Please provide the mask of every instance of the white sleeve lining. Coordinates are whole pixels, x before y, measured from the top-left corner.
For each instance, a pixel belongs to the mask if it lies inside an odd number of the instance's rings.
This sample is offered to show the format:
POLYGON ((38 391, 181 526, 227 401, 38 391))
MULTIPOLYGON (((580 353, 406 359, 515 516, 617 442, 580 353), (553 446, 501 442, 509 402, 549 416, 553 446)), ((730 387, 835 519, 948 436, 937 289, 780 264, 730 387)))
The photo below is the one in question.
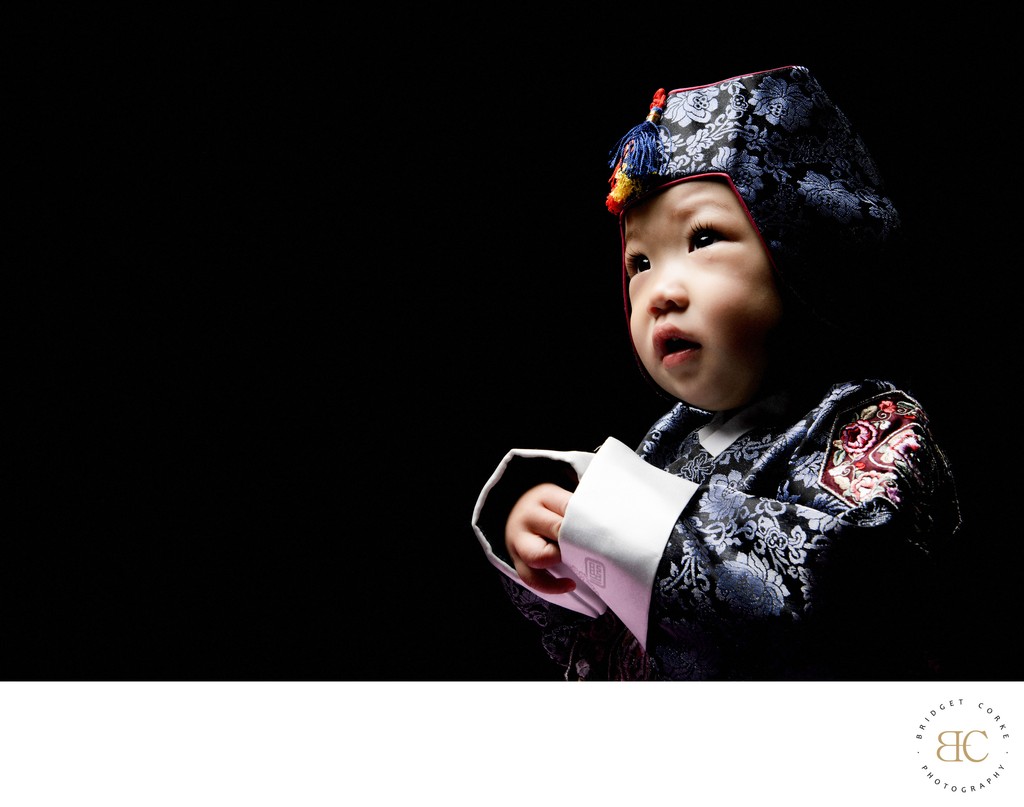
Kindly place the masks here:
POLYGON ((697 489, 696 484, 650 465, 619 440, 610 437, 598 451, 569 502, 559 539, 563 562, 618 616, 646 649, 648 620, 654 577, 673 528, 681 512, 697 489))
MULTIPOLYGON (((479 526, 479 518, 489 493, 501 478, 509 464, 515 457, 530 458, 544 458, 566 462, 573 468, 581 479, 595 454, 575 451, 557 451, 534 449, 512 449, 504 457, 479 494, 472 517, 472 527, 489 562, 505 575, 522 586, 528 588, 513 567, 495 553, 487 537, 479 526)), ((583 581, 582 582, 564 562, 548 569, 554 577, 568 577, 576 583, 576 590, 565 594, 545 594, 529 588, 537 596, 565 608, 594 617, 601 615, 608 607, 583 581)))

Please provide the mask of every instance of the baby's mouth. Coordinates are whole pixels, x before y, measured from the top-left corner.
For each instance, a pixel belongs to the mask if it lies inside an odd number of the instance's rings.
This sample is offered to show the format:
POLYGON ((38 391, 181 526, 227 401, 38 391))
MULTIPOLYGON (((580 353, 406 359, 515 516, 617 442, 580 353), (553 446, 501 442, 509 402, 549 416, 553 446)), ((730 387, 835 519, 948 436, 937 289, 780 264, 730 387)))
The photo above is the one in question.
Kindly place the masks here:
POLYGON ((699 344, 689 340, 678 337, 673 337, 664 341, 661 346, 660 351, 663 357, 683 351, 698 348, 699 344))
POLYGON ((699 343, 687 338, 674 328, 667 327, 655 334, 655 347, 659 358, 663 359, 669 356, 695 350, 701 347, 699 343))

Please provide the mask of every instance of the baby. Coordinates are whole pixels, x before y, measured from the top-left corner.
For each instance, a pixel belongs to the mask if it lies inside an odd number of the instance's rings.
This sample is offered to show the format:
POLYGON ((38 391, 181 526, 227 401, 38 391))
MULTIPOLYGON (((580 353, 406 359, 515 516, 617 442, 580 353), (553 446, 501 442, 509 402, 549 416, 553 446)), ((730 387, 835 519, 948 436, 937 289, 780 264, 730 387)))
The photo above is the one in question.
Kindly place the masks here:
POLYGON ((953 478, 921 404, 895 384, 861 372, 874 322, 885 314, 886 283, 856 284, 861 277, 886 278, 901 223, 862 140, 805 67, 789 66, 655 95, 647 119, 624 136, 615 150, 608 209, 618 216, 623 242, 624 296, 632 345, 642 371, 675 404, 649 431, 635 452, 611 437, 595 452, 514 449, 504 457, 478 498, 472 524, 478 539, 519 610, 540 627, 543 647, 570 679, 917 679, 938 673, 933 633, 921 611, 938 585, 934 558, 960 526, 953 478), (852 288, 872 288, 875 297, 852 297, 852 288))

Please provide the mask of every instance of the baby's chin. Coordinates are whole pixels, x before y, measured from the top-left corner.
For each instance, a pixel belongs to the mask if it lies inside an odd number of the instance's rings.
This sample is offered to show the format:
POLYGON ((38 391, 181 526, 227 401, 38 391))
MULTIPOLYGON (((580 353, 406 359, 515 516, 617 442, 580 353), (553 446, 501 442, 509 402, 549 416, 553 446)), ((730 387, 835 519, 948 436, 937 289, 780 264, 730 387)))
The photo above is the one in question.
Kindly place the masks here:
POLYGON ((733 386, 714 389, 692 384, 681 383, 652 374, 656 384, 668 395, 692 407, 711 412, 725 412, 739 409, 756 400, 759 394, 756 386, 733 386))

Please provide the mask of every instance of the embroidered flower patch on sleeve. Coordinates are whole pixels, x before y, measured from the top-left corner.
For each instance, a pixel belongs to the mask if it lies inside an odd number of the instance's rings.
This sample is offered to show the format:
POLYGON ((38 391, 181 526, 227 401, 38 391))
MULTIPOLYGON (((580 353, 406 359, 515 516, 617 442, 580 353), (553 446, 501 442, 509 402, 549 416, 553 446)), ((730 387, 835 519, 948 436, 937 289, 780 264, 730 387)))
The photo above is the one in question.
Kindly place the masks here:
POLYGON ((837 419, 820 477, 822 485, 846 504, 855 506, 877 497, 884 497, 897 507, 901 504, 900 480, 915 476, 915 453, 922 449, 921 431, 917 424, 923 414, 917 402, 895 393, 889 397, 883 397, 841 414, 837 419))

